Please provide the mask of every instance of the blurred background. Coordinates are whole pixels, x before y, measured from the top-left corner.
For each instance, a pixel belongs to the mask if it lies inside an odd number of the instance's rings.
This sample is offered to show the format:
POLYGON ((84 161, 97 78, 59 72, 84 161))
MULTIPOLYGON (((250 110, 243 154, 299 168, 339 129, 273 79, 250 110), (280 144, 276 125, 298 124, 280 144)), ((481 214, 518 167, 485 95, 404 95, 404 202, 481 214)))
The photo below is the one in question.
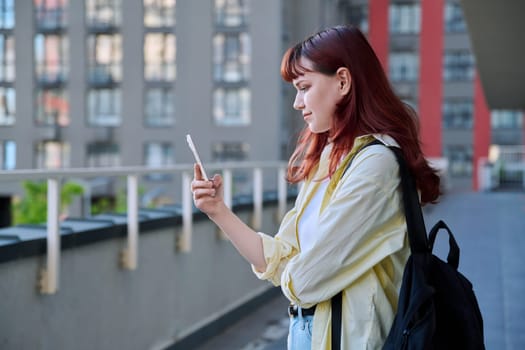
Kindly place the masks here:
MULTIPOLYGON (((184 180, 181 171, 150 171, 146 169, 170 169, 178 165, 187 166, 194 161, 184 138, 190 132, 206 167, 219 170, 225 163, 238 165, 232 172, 232 197, 250 196, 254 193, 253 162, 275 162, 282 165, 289 157, 304 121, 292 107, 295 91, 279 77, 280 59, 287 48, 324 27, 339 24, 355 24, 367 35, 399 97, 419 113, 423 148, 428 159, 441 171, 444 193, 499 192, 522 193, 525 185, 523 110, 525 106, 523 28, 519 19, 525 12, 523 1, 453 0, 12 0, 0 0, 0 170, 0 215, 0 228, 5 226, 2 265, 6 270, 13 257, 32 256, 34 268, 19 275, 33 278, 45 252, 45 232, 29 239, 40 242, 26 253, 13 253, 25 240, 14 228, 28 230, 27 224, 46 223, 46 175, 34 180, 28 173, 46 170, 62 178, 60 171, 81 168, 90 176, 64 175, 68 182, 62 184, 61 202, 68 207, 60 217, 102 218, 105 212, 126 214, 126 184, 121 174, 97 175, 97 169, 118 169, 135 167, 141 174, 138 189, 138 205, 142 210, 175 206, 174 215, 180 215, 184 192, 179 184, 184 180), (8 174, 29 169, 22 178, 13 180, 8 174)), ((164 316, 175 323, 159 334, 140 337, 143 344, 171 343, 207 323, 201 318, 186 318, 193 313, 182 306, 193 293, 189 290, 181 299, 168 308, 188 322, 183 328, 171 313, 164 316)), ((54 309, 36 293, 29 298, 41 309, 42 320, 54 309)), ((263 188, 276 189, 278 179, 264 176, 263 188)), ((277 222, 270 213, 261 226, 273 231, 277 222)), ((181 223, 171 221, 160 228, 173 240, 171 228, 181 223)), ((229 289, 210 294, 227 304, 229 289)), ((8 342, 14 331, 0 338, 0 346, 26 343, 8 342)), ((97 348, 123 348, 121 343, 111 341, 97 348)), ((121 278, 117 271, 103 279, 106 283, 121 278)), ((36 349, 60 343, 33 342, 36 349)), ((202 223, 201 231, 216 231, 212 225, 202 223)), ((180 256, 171 253, 176 265, 181 266, 180 256)), ((79 293, 86 285, 71 283, 79 293)), ((158 288, 144 300, 158 297, 158 288)), ((30 302, 22 299, 12 305, 22 306, 30 302)), ((64 303, 77 306, 74 296, 64 303)), ((206 274, 209 278, 220 284, 221 278, 206 274)), ((113 310, 113 314, 124 317, 125 312, 113 310)), ((188 267, 191 275, 203 273, 188 267)), ((24 283, 19 280, 13 284, 22 289, 24 283)), ((102 298, 96 292, 89 300, 102 298)), ((159 302, 159 313, 167 304, 159 302)), ((13 297, 5 288, 3 296, 13 297)))
MULTIPOLYGON (((522 105, 495 103, 493 107, 487 103, 482 85, 462 4, 457 0, 438 1, 334 0, 271 0, 267 1, 231 0, 186 1, 166 0, 87 0, 83 1, 53 0, 1 0, 0 8, 0 168, 5 170, 46 168, 111 167, 132 165, 163 166, 193 162, 183 137, 187 132, 192 134, 204 162, 287 160, 295 144, 296 134, 304 124, 292 107, 294 92, 279 76, 280 57, 287 47, 326 26, 344 23, 355 24, 367 35, 381 60, 398 95, 420 113, 422 138, 426 155, 445 171, 447 190, 475 190, 491 184, 479 183, 479 169, 492 153, 491 162, 496 162, 500 146, 522 145, 524 136, 522 105)), ((80 183, 95 209, 114 202, 118 192, 113 180, 99 176, 80 183)), ((152 174, 145 179, 142 189, 145 202, 166 202, 178 197, 169 175, 152 174)), ((0 182, 1 227, 11 225, 10 209, 13 197, 22 193, 22 189, 0 182)), ((243 172, 236 172, 237 192, 247 192, 252 186, 243 172)), ((502 186, 521 183, 521 174, 502 172, 502 186)), ((513 41, 516 31, 491 38, 490 44, 513 41)))

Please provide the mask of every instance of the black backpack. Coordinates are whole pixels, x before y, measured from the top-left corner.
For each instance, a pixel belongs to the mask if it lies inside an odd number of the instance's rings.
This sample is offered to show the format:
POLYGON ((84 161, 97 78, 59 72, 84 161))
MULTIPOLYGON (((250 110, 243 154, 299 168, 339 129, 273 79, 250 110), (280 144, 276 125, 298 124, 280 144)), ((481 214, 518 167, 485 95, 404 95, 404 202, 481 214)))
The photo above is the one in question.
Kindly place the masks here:
POLYGON ((482 317, 471 282, 458 271, 460 251, 454 236, 446 224, 442 221, 437 222, 431 230, 427 239, 426 231, 414 181, 399 149, 394 147, 389 147, 395 154, 399 164, 408 234, 410 244, 411 254, 405 266, 396 315, 383 349, 421 349, 472 350, 485 349, 482 317), (432 253, 437 232, 445 228, 449 239, 449 251, 446 263, 432 253))
MULTIPOLYGON (((399 165, 402 191, 411 254, 405 266, 398 302, 398 310, 382 350, 481 350, 485 349, 482 316, 470 281, 458 271, 460 250, 452 233, 443 220, 436 223, 427 236, 419 199, 414 181, 399 148, 395 147, 388 147, 395 155, 399 165), (446 263, 431 253, 437 233, 441 229, 445 229, 449 236, 449 251, 446 263)), ((340 350, 342 292, 332 298, 332 350, 340 350)), ((378 140, 366 145, 381 144, 378 140)))

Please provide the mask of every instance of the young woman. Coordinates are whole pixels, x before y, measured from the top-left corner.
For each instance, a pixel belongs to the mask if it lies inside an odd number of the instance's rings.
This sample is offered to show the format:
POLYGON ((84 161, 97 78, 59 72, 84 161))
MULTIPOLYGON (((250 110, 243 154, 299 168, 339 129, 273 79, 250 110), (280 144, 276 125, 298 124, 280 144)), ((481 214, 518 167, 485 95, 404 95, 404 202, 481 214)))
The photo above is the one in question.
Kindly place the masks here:
POLYGON ((343 290, 341 349, 380 349, 393 322, 404 265, 409 254, 397 162, 392 152, 381 144, 362 147, 375 140, 400 147, 413 174, 423 203, 433 202, 439 197, 439 177, 423 157, 418 136, 417 115, 395 95, 375 54, 364 36, 358 29, 348 26, 338 26, 321 31, 285 51, 280 71, 285 80, 292 83, 297 91, 293 107, 300 112, 306 124, 289 163, 287 180, 292 183, 304 182, 294 207, 288 212, 275 237, 254 231, 240 220, 223 202, 221 176, 215 175, 211 181, 203 181, 199 166, 195 166, 195 177, 191 185, 196 206, 208 215, 228 236, 237 249, 251 264, 256 275, 281 287, 283 294, 291 301, 288 349, 331 349, 331 298, 343 290))

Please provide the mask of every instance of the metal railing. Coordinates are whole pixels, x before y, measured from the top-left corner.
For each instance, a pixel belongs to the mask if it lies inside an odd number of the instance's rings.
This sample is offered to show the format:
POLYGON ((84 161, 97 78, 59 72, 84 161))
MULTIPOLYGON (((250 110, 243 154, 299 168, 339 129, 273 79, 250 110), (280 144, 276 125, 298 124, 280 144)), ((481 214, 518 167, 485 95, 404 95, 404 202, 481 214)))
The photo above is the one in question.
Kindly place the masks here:
MULTIPOLYGON (((126 245, 121 254, 120 259, 121 265, 124 269, 133 270, 137 268, 137 261, 139 242, 139 177, 153 173, 164 174, 182 174, 181 186, 182 200, 182 228, 177 244, 178 249, 183 252, 191 251, 193 216, 192 196, 190 186, 193 175, 193 166, 189 164, 183 164, 167 167, 128 167, 106 168, 75 168, 56 170, 45 170, 41 169, 0 171, 0 181, 47 180, 47 249, 46 264, 40 274, 38 283, 40 292, 44 294, 55 294, 59 288, 60 247, 60 195, 61 181, 68 178, 115 177, 125 176, 127 180, 127 232, 126 245)), ((237 170, 253 170, 253 213, 251 225, 255 230, 260 229, 262 221, 263 197, 263 169, 269 169, 277 172, 277 197, 278 203, 277 216, 280 221, 286 212, 287 192, 287 184, 285 179, 286 163, 282 162, 244 162, 240 163, 206 164, 207 168, 221 171, 224 183, 224 199, 227 206, 232 207, 233 191, 233 180, 232 171, 237 170)))

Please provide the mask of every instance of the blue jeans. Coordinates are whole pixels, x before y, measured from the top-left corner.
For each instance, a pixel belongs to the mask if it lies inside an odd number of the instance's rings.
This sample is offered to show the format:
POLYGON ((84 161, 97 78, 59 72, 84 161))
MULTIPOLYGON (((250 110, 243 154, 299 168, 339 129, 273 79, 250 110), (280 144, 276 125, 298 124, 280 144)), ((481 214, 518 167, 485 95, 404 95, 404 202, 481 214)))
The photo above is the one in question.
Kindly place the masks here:
POLYGON ((305 316, 303 317, 299 310, 299 315, 294 317, 290 317, 290 321, 288 338, 287 345, 288 350, 311 350, 312 331, 313 321, 313 315, 305 316))

